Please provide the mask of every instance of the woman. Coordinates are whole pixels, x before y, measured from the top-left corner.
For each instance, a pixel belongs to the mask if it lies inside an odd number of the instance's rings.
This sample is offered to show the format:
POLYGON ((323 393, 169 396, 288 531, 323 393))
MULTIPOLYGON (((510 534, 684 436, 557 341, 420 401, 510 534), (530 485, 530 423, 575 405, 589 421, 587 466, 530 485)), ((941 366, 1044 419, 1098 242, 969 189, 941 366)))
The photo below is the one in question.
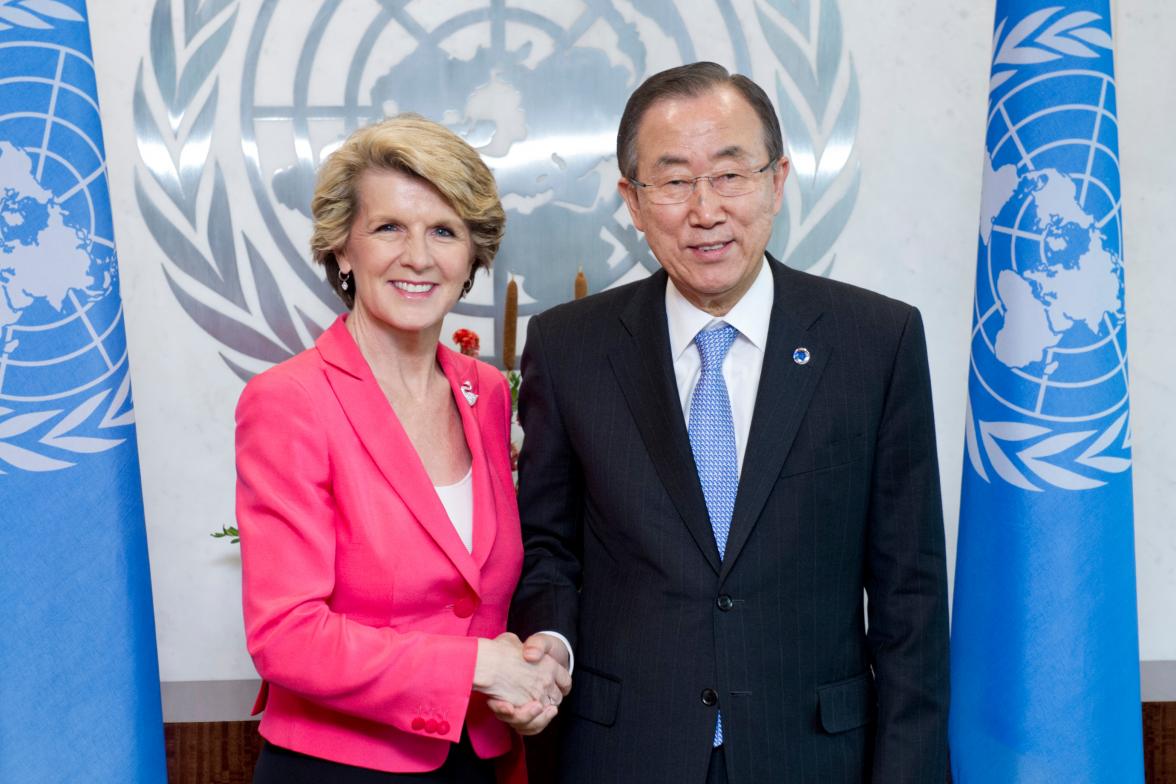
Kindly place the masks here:
POLYGON ((521 566, 521 538, 508 456, 510 399, 506 382, 495 369, 439 345, 443 318, 471 287, 476 270, 489 266, 500 243, 505 220, 492 175, 473 148, 443 127, 416 115, 402 115, 355 132, 321 167, 314 197, 312 250, 351 313, 341 316, 308 350, 249 381, 237 406, 237 511, 242 546, 244 611, 248 648, 264 681, 255 711, 266 710, 259 729, 267 741, 255 771, 255 782, 493 782, 495 763, 519 744, 512 730, 493 717, 487 699, 527 705, 531 715, 549 718, 570 684, 549 658, 533 665, 523 659, 518 638, 504 633, 507 609, 521 566))

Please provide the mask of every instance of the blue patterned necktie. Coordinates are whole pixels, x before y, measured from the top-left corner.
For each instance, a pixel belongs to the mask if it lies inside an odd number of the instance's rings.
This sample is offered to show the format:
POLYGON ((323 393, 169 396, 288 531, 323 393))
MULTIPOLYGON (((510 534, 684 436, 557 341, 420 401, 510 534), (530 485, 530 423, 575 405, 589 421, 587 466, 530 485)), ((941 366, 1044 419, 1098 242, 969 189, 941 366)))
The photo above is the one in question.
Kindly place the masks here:
MULTIPOLYGON (((701 357, 702 369, 691 399, 688 423, 688 434, 704 498, 720 558, 724 555, 732 518, 739 481, 737 454, 731 405, 722 369, 723 361, 738 333, 727 323, 713 329, 699 331, 694 340, 701 357)), ((721 712, 717 718, 713 742, 716 747, 723 743, 721 712)))

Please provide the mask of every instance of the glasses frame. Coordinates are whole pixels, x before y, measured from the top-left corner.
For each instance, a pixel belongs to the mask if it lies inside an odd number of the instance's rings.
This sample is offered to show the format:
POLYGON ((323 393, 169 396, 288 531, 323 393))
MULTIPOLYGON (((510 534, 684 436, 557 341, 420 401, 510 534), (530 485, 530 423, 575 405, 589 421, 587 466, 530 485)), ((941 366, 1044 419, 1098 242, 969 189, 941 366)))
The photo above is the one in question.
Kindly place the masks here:
MULTIPOLYGON (((693 197, 696 192, 699 181, 706 180, 716 195, 722 198, 736 198, 751 192, 751 190, 741 194, 724 195, 715 190, 714 179, 725 174, 734 173, 743 173, 744 170, 736 169, 730 169, 694 177, 676 177, 671 179, 689 182, 691 187, 689 194, 679 201, 659 202, 652 202, 663 206, 667 206, 685 203, 693 197)), ((633 185, 641 189, 648 189, 651 194, 656 193, 656 189, 664 187, 667 183, 645 183, 633 177, 625 178, 633 185)), ((746 171, 749 178, 754 177, 776 167, 778 160, 771 160, 760 168, 746 171)))

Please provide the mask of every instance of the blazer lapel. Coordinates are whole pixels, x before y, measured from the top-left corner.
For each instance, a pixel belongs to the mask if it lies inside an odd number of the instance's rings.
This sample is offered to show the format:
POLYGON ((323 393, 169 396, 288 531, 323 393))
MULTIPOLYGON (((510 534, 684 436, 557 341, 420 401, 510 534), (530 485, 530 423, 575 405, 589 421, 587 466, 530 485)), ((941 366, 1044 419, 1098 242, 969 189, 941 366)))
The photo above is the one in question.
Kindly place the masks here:
POLYGON ((485 415, 485 403, 481 401, 478 371, 474 360, 442 346, 438 346, 438 360, 450 383, 462 421, 463 429, 472 460, 473 512, 472 556, 479 569, 485 564, 494 542, 497 529, 497 487, 492 464, 488 455, 477 411, 485 415))
POLYGON ((664 300, 666 273, 660 269, 638 287, 620 318, 627 334, 609 355, 610 362, 643 441, 661 481, 700 550, 717 574, 720 568, 718 554, 689 442, 672 366, 664 300))
POLYGON ((773 306, 761 374, 734 512, 720 578, 725 578, 749 537, 783 466, 832 349, 813 329, 823 313, 822 304, 814 300, 805 283, 805 279, 769 256, 775 286, 773 306), (802 365, 793 360, 793 353, 799 347, 808 348, 810 360, 802 365))
MULTIPOLYGON (((374 377, 341 316, 316 342, 316 347, 327 366, 326 376, 358 438, 389 484, 475 592, 480 593, 480 574, 450 520, 415 449, 374 377)), ((477 527, 477 496, 475 492, 475 531, 477 527)), ((468 407, 463 400, 459 408, 468 407)), ((463 424, 468 413, 463 411, 463 424)))

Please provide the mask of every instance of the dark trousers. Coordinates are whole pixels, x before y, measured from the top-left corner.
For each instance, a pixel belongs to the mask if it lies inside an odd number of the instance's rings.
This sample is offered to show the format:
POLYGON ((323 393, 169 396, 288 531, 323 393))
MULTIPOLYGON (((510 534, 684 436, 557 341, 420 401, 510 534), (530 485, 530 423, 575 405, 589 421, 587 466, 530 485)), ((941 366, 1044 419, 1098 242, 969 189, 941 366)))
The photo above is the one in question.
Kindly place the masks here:
POLYGON ((728 778, 725 763, 724 747, 720 746, 713 749, 711 756, 707 774, 706 784, 728 784, 728 778))
POLYGON ((405 773, 387 772, 343 764, 300 753, 265 743, 260 753, 254 774, 253 784, 495 784, 494 761, 477 758, 464 731, 460 743, 453 744, 443 766, 437 770, 420 773, 405 773))
MULTIPOLYGON (((551 741, 552 737, 542 734, 526 738, 527 764, 531 784, 550 784, 558 780, 557 769, 558 761, 556 747, 551 741)), ((721 746, 712 750, 706 776, 706 784, 728 784, 729 779, 726 771, 724 750, 721 746)))

